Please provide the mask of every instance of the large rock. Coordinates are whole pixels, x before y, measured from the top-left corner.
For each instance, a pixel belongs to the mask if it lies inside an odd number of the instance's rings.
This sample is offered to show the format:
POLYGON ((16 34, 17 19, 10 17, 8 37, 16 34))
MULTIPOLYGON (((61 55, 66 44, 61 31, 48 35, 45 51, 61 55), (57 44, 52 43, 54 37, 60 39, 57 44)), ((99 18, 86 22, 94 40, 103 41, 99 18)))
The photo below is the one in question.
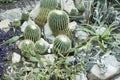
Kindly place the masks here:
POLYGON ((20 8, 16 8, 14 9, 8 10, 3 13, 0 13, 0 15, 2 18, 3 19, 8 19, 12 21, 15 19, 20 19, 21 17, 22 10, 20 8))
POLYGON ((0 23, 0 29, 2 29, 7 32, 9 30, 10 20, 8 19, 4 19, 6 20, 2 20, 0 23))
POLYGON ((13 51, 12 59, 12 63, 16 63, 20 62, 21 57, 18 53, 14 52, 13 51))

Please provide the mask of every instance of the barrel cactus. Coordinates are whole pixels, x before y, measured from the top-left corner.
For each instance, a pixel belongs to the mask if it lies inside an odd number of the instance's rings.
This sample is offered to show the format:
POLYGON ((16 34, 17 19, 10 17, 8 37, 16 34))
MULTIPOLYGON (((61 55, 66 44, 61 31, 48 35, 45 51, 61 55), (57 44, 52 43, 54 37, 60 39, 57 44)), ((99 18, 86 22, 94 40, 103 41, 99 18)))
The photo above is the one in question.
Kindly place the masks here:
POLYGON ((71 40, 65 35, 58 35, 55 39, 53 43, 53 52, 61 53, 61 54, 65 56, 66 54, 70 52, 71 46, 71 40))
POLYGON ((77 8, 73 8, 70 13, 71 16, 75 16, 78 15, 78 9, 77 8))
POLYGON ((35 46, 35 52, 40 53, 41 54, 46 52, 47 48, 48 47, 44 44, 46 43, 41 40, 37 40, 39 41, 36 41, 35 46))
POLYGON ((23 21, 27 21, 29 18, 29 12, 25 11, 24 11, 21 16, 21 20, 23 21))
POLYGON ((36 24, 40 26, 46 25, 45 24, 47 21, 47 17, 49 12, 57 7, 57 0, 40 0, 40 6, 39 13, 35 19, 36 24))
POLYGON ((20 20, 16 19, 12 22, 12 26, 16 27, 14 28, 18 28, 22 25, 21 24, 20 20))
POLYGON ((68 26, 69 20, 69 16, 67 15, 68 14, 61 10, 54 10, 50 12, 48 16, 48 24, 51 30, 53 35, 56 36, 60 34, 64 34, 68 36, 70 35, 70 31, 68 26))
POLYGON ((20 50, 24 53, 29 53, 34 50, 35 44, 34 46, 34 42, 30 40, 24 40, 22 41, 21 41, 19 46, 20 50))
POLYGON ((25 27, 24 37, 25 39, 29 39, 35 42, 41 38, 41 32, 40 28, 36 25, 27 25, 26 29, 25 27))

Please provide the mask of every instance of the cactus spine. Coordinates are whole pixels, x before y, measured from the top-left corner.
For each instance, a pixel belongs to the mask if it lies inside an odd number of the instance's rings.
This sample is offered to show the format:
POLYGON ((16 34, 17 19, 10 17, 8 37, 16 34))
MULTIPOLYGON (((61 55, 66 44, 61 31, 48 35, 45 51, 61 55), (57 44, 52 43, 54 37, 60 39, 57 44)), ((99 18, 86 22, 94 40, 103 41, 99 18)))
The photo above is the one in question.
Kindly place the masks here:
POLYGON ((69 17, 68 17, 67 13, 63 12, 65 11, 59 10, 54 10, 50 12, 48 16, 48 23, 52 32, 54 36, 56 36, 60 34, 64 34, 68 36, 70 36, 70 31, 68 25, 69 21, 69 17))
POLYGON ((36 18, 35 20, 36 24, 38 24, 39 26, 43 25, 41 26, 45 25, 46 21, 47 23, 47 17, 49 12, 57 7, 57 0, 40 0, 40 8, 39 13, 36 18))
POLYGON ((62 55, 66 55, 68 52, 69 54, 69 52, 71 48, 71 40, 65 35, 60 35, 56 37, 53 43, 53 52, 61 53, 62 55))
POLYGON ((36 25, 29 25, 25 28, 24 37, 25 39, 29 39, 35 42, 41 38, 41 32, 40 28, 36 25))

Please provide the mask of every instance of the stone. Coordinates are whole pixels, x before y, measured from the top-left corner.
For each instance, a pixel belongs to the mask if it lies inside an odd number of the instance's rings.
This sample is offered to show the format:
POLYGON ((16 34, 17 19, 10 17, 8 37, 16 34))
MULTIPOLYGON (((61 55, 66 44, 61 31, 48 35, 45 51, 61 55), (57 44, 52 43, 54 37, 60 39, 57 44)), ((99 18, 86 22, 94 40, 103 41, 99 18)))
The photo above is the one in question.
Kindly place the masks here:
POLYGON ((86 40, 88 38, 89 34, 84 31, 80 30, 76 30, 75 37, 79 38, 81 40, 86 40))
POLYGON ((103 74, 101 72, 100 67, 99 69, 98 65, 94 65, 91 70, 91 73, 100 79, 105 79, 105 80, 115 75, 117 72, 118 71, 117 68, 114 67, 110 65, 106 65, 107 70, 108 71, 103 74))
POLYGON ((45 31, 44 29, 46 38, 50 40, 51 43, 55 38, 52 34, 52 31, 51 31, 49 26, 47 22, 44 27, 45 31))
POLYGON ((61 0, 61 2, 60 2, 62 7, 64 7, 62 8, 70 14, 71 11, 74 7, 75 9, 75 6, 73 0, 61 0))
POLYGON ((37 16, 39 12, 40 4, 41 3, 37 4, 35 8, 30 12, 30 17, 34 20, 37 16))
POLYGON ((70 22, 69 25, 70 30, 74 31, 77 25, 77 22, 73 21, 74 22, 70 22))
POLYGON ((14 52, 13 51, 12 59, 12 63, 16 63, 20 62, 21 57, 18 53, 14 52))
POLYGON ((2 20, 0 23, 0 29, 2 29, 7 32, 9 30, 10 20, 8 19, 4 19, 6 20, 2 20))
POLYGON ((82 71, 81 73, 80 73, 74 77, 77 78, 74 80, 88 80, 86 76, 82 71))
POLYGON ((8 10, 3 13, 0 14, 0 15, 2 18, 3 19, 9 19, 10 21, 14 21, 14 19, 16 19, 20 20, 22 11, 20 8, 16 8, 14 9, 8 10))

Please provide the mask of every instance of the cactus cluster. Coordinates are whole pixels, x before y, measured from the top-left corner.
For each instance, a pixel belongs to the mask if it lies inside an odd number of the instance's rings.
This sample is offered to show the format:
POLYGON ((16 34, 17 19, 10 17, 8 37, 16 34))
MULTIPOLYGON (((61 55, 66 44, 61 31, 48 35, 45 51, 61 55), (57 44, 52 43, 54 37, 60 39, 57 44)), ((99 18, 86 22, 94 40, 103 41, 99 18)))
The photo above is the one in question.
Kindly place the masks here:
POLYGON ((67 15, 68 14, 61 10, 53 10, 49 13, 48 18, 48 23, 53 35, 56 36, 60 34, 64 34, 68 36, 70 36, 70 31, 68 26, 69 22, 69 16, 67 15))
POLYGON ((62 55, 66 55, 68 52, 69 54, 69 52, 71 48, 71 40, 65 35, 58 35, 55 39, 53 43, 53 52, 61 53, 62 55))
POLYGON ((25 27, 24 37, 25 39, 29 39, 35 42, 41 38, 41 32, 40 28, 36 25, 27 25, 26 29, 25 27))
POLYGON ((47 48, 48 47, 44 44, 46 43, 41 40, 37 40, 39 41, 36 41, 35 46, 35 52, 37 52, 41 54, 46 52, 47 48))
POLYGON ((35 19, 36 24, 40 26, 43 25, 41 26, 45 25, 46 21, 47 23, 47 17, 49 12, 57 7, 57 0, 40 0, 40 6, 39 13, 35 19))

